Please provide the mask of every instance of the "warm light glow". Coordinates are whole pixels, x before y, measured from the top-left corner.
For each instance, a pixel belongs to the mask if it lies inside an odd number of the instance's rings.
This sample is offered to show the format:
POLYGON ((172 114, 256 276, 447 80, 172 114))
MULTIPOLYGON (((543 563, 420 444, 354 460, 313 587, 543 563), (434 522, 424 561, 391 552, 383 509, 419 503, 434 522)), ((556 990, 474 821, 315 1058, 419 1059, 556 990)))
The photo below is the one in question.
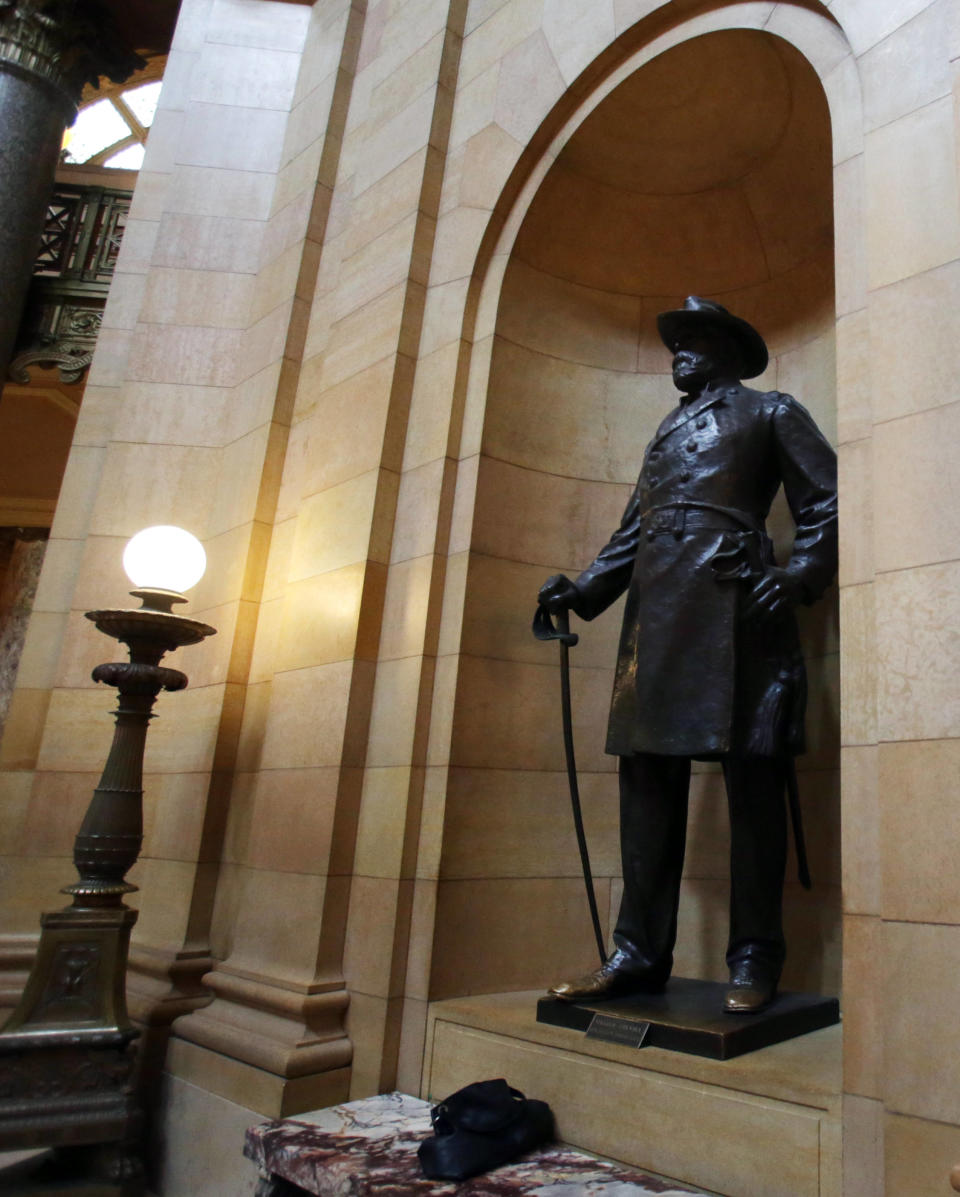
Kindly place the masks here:
POLYGON ((127 543, 123 555, 123 567, 134 586, 143 589, 162 589, 183 592, 196 584, 206 569, 206 554, 200 541, 190 533, 176 526, 161 525, 147 528, 139 532, 127 543))

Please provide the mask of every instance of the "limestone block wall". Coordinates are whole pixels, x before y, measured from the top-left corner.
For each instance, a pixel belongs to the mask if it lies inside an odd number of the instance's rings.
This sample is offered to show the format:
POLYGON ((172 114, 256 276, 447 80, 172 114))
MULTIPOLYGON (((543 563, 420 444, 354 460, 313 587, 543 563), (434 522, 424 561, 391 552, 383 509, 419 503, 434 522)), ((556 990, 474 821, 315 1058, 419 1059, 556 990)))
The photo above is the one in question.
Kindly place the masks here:
POLYGON ((161 699, 147 750, 144 852, 133 875, 144 901, 131 960, 130 997, 139 1018, 164 1022, 212 996, 198 978, 210 968, 214 910, 230 794, 244 758, 243 718, 287 436, 329 193, 322 183, 336 139, 330 117, 339 96, 350 4, 310 7, 235 0, 190 0, 182 6, 162 92, 66 474, 2 754, 6 773, 4 898, 11 960, 19 961, 41 910, 57 902, 57 887, 70 877, 72 839, 110 741, 110 696, 90 682, 91 666, 118 653, 83 618, 84 610, 128 602, 119 557, 125 538, 147 523, 179 522, 203 538, 208 554, 208 574, 191 595, 191 611, 218 627, 218 636, 180 662, 192 681, 180 704, 161 699))
MULTIPOLYGON (((449 104, 445 65, 458 46, 447 30, 447 6, 434 3, 366 11, 355 5, 344 33, 341 70, 351 81, 336 112, 338 153, 329 168, 330 205, 311 303, 283 473, 244 727, 243 775, 228 826, 229 869, 224 870, 214 928, 222 957, 209 980, 218 1002, 178 1027, 178 1035, 208 1049, 219 1049, 223 1024, 252 1026, 272 984, 271 1019, 259 1019, 259 1034, 272 1040, 285 1035, 293 1054, 263 1059, 282 1078, 280 1108, 305 1108, 346 1090, 346 1073, 330 1066, 353 1061, 352 1086, 375 1091, 396 1067, 400 954, 411 902, 410 849, 404 840, 424 775, 412 766, 421 688, 428 694, 432 673, 422 657, 428 622, 434 536, 444 476, 430 427, 421 430, 425 443, 412 451, 411 386, 424 320, 424 289, 436 208, 436 150, 449 104), (291 992, 301 995, 305 1028, 294 1019, 278 1031, 291 992), (326 1020, 345 1011, 349 1042, 326 1020)), ((245 1102, 253 1079, 248 1071, 230 1080, 227 1095, 245 1102)), ((195 1057, 197 1074, 209 1066, 209 1052, 195 1057)))
MULTIPOLYGON (((148 522, 181 522, 204 538, 212 564, 190 607, 221 631, 182 659, 191 689, 162 698, 148 744, 147 827, 130 989, 139 1016, 175 1024, 166 1066, 178 1081, 270 1114, 419 1081, 427 1003, 441 995, 536 985, 589 954, 589 935, 568 837, 552 665, 525 632, 538 582, 555 568, 580 568, 617 520, 650 427, 671 401, 651 316, 696 289, 724 300, 768 334, 775 356, 764 383, 799 395, 838 444, 841 459, 840 818, 835 779, 838 632, 826 602, 811 617, 807 648, 819 693, 805 787, 819 891, 812 904, 791 893, 793 940, 826 946, 799 981, 837 986, 841 896, 845 1058, 845 1194, 935 1193, 960 1155, 960 1115, 953 1078, 958 932, 954 871, 956 523, 951 483, 960 215, 954 106, 960 34, 955 0, 658 3, 650 0, 335 0, 310 6, 271 0, 184 0, 161 102, 67 471, 2 747, 2 963, 12 997, 34 945, 38 914, 72 875, 69 844, 110 742, 109 697, 88 681, 106 649, 82 611, 126 601, 118 554, 126 537, 148 522), (699 136, 683 154, 684 112, 696 111, 701 77, 723 81, 729 111, 757 119, 715 121, 724 96, 700 108, 699 136), (672 73, 669 55, 711 56, 710 70, 672 73)), ((575 651, 578 730, 587 806, 605 909, 616 905, 611 763, 600 753, 617 619, 611 611, 575 651)), ((681 968, 711 973, 719 955, 723 821, 715 774, 698 774, 681 968)))
POLYGON ((930 437, 943 447, 951 400, 942 371, 953 372, 955 339, 947 296, 958 255, 955 99, 958 20, 957 5, 933 3, 839 12, 856 58, 863 99, 862 155, 854 153, 839 169, 838 217, 863 221, 866 252, 853 263, 863 303, 848 302, 838 328, 839 377, 849 396, 841 434, 844 496, 852 510, 842 553, 841 626, 853 642, 844 648, 843 699, 846 1026, 845 1085, 851 1192, 938 1192, 959 1148, 957 1107, 943 1081, 945 1061, 955 1053, 954 1031, 942 1018, 955 996, 956 896, 943 854, 957 830, 942 804, 948 791, 940 768, 951 755, 958 728, 953 683, 952 583, 956 542, 954 513, 944 491, 949 475, 930 437), (877 1173, 854 1178, 861 1160, 883 1156, 886 1189, 877 1173), (922 1042, 913 1041, 909 1027, 929 1028, 922 1042))

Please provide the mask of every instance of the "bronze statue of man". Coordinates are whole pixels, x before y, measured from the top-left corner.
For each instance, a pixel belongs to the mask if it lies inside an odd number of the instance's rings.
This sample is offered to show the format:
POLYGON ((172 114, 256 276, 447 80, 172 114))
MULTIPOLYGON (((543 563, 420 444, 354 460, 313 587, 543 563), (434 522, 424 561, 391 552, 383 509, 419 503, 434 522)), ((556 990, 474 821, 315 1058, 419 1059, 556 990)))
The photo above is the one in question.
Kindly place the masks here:
POLYGON ((638 482, 617 532, 575 581, 558 574, 542 585, 539 602, 554 612, 569 609, 589 621, 628 591, 605 751, 620 757, 621 844, 624 893, 613 937, 616 950, 598 971, 554 987, 550 994, 565 1000, 609 998, 662 990, 671 972, 684 853, 691 759, 720 761, 725 776, 731 831, 731 884, 726 1009, 737 1014, 759 1012, 774 998, 786 954, 781 915, 787 832, 784 791, 792 756, 804 751, 805 674, 793 607, 819 599, 835 573, 837 557, 836 455, 805 409, 788 394, 752 390, 739 380, 760 375, 769 361, 766 345, 756 329, 718 304, 691 295, 682 308, 658 316, 660 337, 673 353, 673 380, 682 397, 647 447, 638 482), (792 554, 783 566, 776 564, 764 521, 782 484, 796 527, 792 554))

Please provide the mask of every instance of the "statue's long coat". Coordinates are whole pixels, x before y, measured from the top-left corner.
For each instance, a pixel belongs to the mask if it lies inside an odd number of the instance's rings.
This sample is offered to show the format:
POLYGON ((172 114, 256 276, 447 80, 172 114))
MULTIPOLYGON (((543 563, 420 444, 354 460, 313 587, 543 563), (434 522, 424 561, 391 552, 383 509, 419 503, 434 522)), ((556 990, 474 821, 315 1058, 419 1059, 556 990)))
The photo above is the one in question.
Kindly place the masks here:
POLYGON ((818 599, 834 575, 837 555, 836 455, 805 409, 788 394, 759 392, 739 384, 711 387, 667 416, 646 451, 640 477, 617 532, 575 583, 580 596, 573 610, 591 620, 629 588, 620 643, 606 751, 619 756, 639 752, 705 757, 728 753, 765 756, 802 752, 806 681, 793 612, 767 620, 743 618, 741 610, 747 591, 773 557, 764 522, 781 483, 797 528, 787 570, 800 581, 804 602, 818 599), (721 578, 739 566, 742 580, 721 578))

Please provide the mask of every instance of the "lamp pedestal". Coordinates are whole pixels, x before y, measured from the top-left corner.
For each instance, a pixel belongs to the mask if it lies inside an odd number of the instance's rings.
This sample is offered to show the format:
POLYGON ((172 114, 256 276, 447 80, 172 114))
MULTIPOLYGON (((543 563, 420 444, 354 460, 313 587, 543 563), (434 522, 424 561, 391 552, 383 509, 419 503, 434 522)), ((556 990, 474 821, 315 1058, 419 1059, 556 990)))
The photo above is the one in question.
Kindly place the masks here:
POLYGON ((137 1149, 142 1117, 134 1092, 135 1040, 139 1034, 128 1017, 124 990, 130 934, 138 913, 124 904, 123 896, 137 889, 124 878, 138 857, 142 841, 142 766, 147 729, 159 691, 184 689, 188 677, 159 663, 165 652, 200 641, 216 631, 207 624, 170 613, 169 606, 183 598, 168 592, 134 591, 145 600, 143 609, 87 612, 100 630, 128 645, 130 662, 99 665, 92 677, 117 688, 119 697, 113 741, 105 767, 74 843, 74 860, 80 880, 60 891, 73 896, 70 907, 42 915, 39 950, 22 998, 0 1035, 0 1150, 42 1146, 58 1147, 60 1157, 48 1162, 44 1184, 58 1171, 75 1180, 79 1170, 91 1172, 122 1194, 140 1193, 142 1169, 137 1149))

